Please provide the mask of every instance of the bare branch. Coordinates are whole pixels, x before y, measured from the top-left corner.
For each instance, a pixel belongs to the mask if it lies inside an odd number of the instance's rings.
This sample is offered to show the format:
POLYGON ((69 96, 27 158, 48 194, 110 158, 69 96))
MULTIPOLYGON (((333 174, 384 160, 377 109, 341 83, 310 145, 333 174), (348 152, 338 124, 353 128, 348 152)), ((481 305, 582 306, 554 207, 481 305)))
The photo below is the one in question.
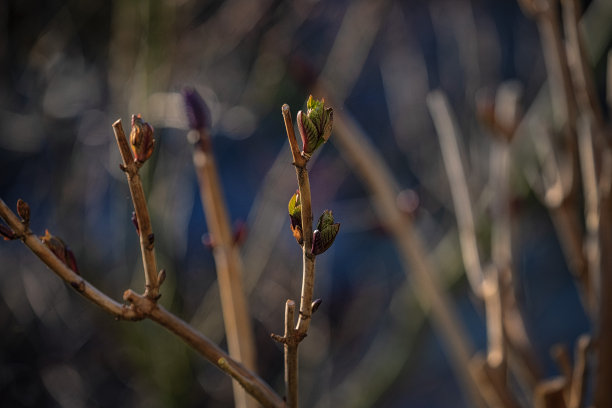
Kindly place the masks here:
POLYGON ((458 144, 460 137, 459 132, 450 111, 445 95, 440 91, 434 91, 427 96, 427 105, 430 111, 439 139, 444 163, 451 191, 459 232, 459 240, 468 281, 474 294, 479 297, 483 297, 482 290, 483 275, 475 231, 474 218, 464 167, 462 163, 458 144))
MULTIPOLYGON (((251 370, 256 370, 256 350, 248 305, 243 286, 243 269, 238 247, 235 245, 214 156, 212 150, 209 131, 203 126, 190 132, 195 132, 193 160, 198 179, 202 204, 207 224, 214 243, 213 252, 219 286, 225 328, 229 351, 232 356, 251 370)), ((253 406, 252 402, 238 385, 234 383, 234 395, 236 405, 240 407, 253 406)))
POLYGON ((576 345, 574 370, 573 371, 568 408, 578 408, 582 407, 585 391, 587 384, 586 379, 588 368, 588 353, 591 347, 591 337, 588 335, 583 335, 579 337, 576 345))

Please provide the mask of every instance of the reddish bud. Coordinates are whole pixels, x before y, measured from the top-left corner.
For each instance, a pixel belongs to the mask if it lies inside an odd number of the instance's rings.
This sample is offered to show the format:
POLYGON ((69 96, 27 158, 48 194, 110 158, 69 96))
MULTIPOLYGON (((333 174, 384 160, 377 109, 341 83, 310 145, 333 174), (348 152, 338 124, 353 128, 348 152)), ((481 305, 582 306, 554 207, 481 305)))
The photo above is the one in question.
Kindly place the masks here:
POLYGON ((193 88, 185 88, 182 93, 189 126, 191 130, 200 130, 210 128, 210 112, 206 103, 197 91, 193 88))
POLYGON ((155 141, 153 135, 154 131, 151 125, 143 121, 140 115, 132 115, 132 129, 130 135, 130 141, 132 150, 134 154, 134 160, 139 163, 143 163, 150 158, 153 152, 155 141))
POLYGON ((246 239, 246 238, 248 234, 248 230, 245 222, 239 220, 234 223, 233 239, 234 245, 240 246, 246 239))
POLYGON ((133 224, 135 227, 137 234, 140 235, 138 220, 137 220, 135 211, 133 211, 132 214, 131 220, 133 224))
POLYGON ((44 245, 52 251, 57 258, 65 264, 76 273, 79 274, 78 268, 77 266, 75 257, 73 253, 60 238, 54 236, 50 234, 47 229, 44 236, 40 237, 44 245))
POLYGON ((28 204, 20 198, 17 202, 17 212, 20 217, 21 217, 22 221, 26 226, 29 224, 30 218, 30 208, 28 204))
POLYGON ((1 234, 4 238, 4 240, 12 240, 16 239, 15 233, 13 232, 11 228, 2 224, 0 224, 0 236, 1 234))

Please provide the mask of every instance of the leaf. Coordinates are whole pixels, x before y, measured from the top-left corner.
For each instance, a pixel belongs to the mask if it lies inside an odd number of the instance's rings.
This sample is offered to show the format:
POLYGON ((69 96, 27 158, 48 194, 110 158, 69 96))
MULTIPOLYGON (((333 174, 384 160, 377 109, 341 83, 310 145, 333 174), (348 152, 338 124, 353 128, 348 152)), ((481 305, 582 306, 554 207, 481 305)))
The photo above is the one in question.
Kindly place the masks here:
POLYGON ((319 137, 319 133, 315 125, 308 116, 301 111, 299 111, 297 116, 298 124, 298 128, 302 138, 303 150, 304 152, 309 154, 312 153, 317 145, 319 137))
POLYGON ((313 236, 312 252, 315 256, 321 254, 331 247, 339 231, 340 225, 339 223, 334 223, 333 213, 329 210, 325 210, 319 219, 317 229, 314 231, 313 236))

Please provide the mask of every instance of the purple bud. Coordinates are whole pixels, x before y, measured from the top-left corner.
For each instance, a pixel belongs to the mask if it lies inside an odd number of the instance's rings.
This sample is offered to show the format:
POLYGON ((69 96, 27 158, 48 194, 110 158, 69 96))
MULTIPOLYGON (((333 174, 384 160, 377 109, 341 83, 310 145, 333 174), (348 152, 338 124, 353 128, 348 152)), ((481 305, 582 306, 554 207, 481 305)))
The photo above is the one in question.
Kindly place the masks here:
POLYGON ((194 130, 198 130, 210 128, 210 111, 205 101, 195 89, 195 88, 188 87, 183 89, 183 96, 189 127, 194 130))

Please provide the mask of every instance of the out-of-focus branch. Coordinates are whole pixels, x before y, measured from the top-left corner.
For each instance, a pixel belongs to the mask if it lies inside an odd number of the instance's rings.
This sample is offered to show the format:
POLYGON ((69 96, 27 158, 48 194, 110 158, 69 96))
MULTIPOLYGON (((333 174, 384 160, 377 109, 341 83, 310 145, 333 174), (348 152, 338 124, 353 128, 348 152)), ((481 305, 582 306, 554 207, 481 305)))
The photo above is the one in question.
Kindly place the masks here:
POLYGON ((599 103, 591 69, 588 60, 584 46, 584 42, 580 24, 580 14, 579 2, 576 0, 561 0, 563 22, 566 41, 566 52, 567 62, 570 72, 575 96, 579 111, 585 114, 590 114, 594 119, 595 125, 598 131, 603 127, 603 114, 599 103))
POLYGON ((557 377, 543 382, 538 385, 535 390, 534 401, 534 408, 567 408, 566 402, 564 397, 565 379, 561 377, 557 377))
MULTIPOLYGON (((256 369, 256 354, 249 310, 244 290, 242 264, 238 247, 235 243, 213 152, 211 138, 208 128, 209 119, 206 104, 195 90, 185 89, 184 96, 191 130, 189 136, 194 145, 193 160, 198 180, 201 199, 207 225, 212 239, 213 249, 227 341, 230 354, 252 371, 256 369)), ((252 407, 253 403, 238 384, 234 383, 234 392, 235 404, 239 407, 252 407)))
POLYGON ((231 376, 242 385, 246 391, 259 401, 264 407, 279 408, 285 407, 285 403, 265 382, 232 358, 207 338, 183 321, 157 304, 155 300, 147 296, 142 296, 129 289, 124 294, 124 300, 131 303, 130 307, 115 301, 89 283, 66 265, 29 230, 6 205, 0 198, 0 216, 20 239, 57 275, 85 297, 117 318, 127 320, 139 320, 148 318, 156 322, 175 334, 192 347, 210 362, 231 376))
MULTIPOLYGON (((454 311, 451 300, 441 287, 437 279, 438 274, 427 257, 423 243, 415 230, 411 219, 404 214, 397 208, 396 199, 399 190, 383 159, 360 129, 353 119, 349 117, 344 109, 337 109, 335 120, 335 142, 346 159, 371 193, 377 213, 385 227, 393 236, 405 269, 414 285, 414 289, 422 306, 430 309, 434 325, 447 349, 450 360, 459 380, 463 382, 466 391, 475 406, 483 406, 481 386, 469 364, 473 353, 473 347, 459 318, 454 311)), ((319 83, 319 92, 329 95, 319 83)))
POLYGON ((472 290, 478 297, 482 297, 482 290, 483 274, 475 231, 474 220, 468 186, 458 144, 459 138, 457 127, 451 115, 446 98, 441 91, 434 91, 427 96, 427 104, 439 138, 443 160, 451 191, 459 233, 459 240, 467 278, 472 290))
POLYGON ((591 347, 591 336, 587 335, 581 335, 576 344, 574 369, 571 379, 570 395, 568 404, 568 408, 578 408, 582 407, 586 387, 587 383, 586 380, 588 365, 587 366, 588 356, 588 352, 591 347))
POLYGON ((145 296, 156 300, 159 296, 158 273, 156 263, 154 247, 154 238, 145 196, 140 177, 138 171, 142 164, 134 159, 130 147, 122 126, 121 118, 112 125, 115 136, 123 162, 121 168, 125 172, 134 206, 138 229, 141 250, 145 275, 145 296))

